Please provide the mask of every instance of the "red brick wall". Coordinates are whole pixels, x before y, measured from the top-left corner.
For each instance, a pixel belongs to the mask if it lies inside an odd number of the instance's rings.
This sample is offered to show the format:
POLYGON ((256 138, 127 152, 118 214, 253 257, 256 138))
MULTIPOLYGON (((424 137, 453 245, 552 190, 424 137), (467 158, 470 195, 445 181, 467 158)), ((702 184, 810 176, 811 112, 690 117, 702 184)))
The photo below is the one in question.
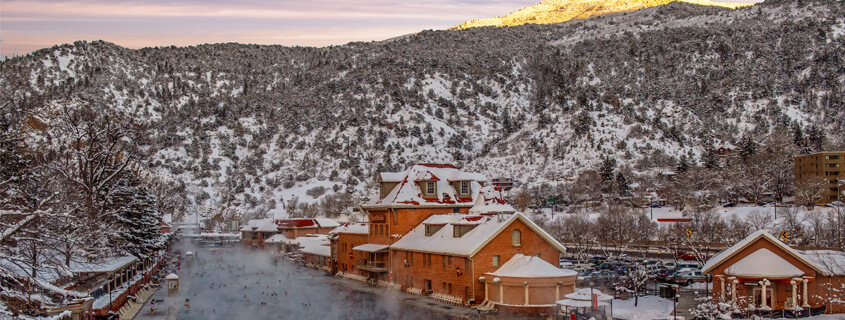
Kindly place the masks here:
POLYGON ((394 281, 402 285, 403 290, 409 287, 425 289, 424 280, 427 279, 431 280, 433 291, 448 294, 466 299, 465 292, 465 287, 469 287, 470 294, 469 299, 472 299, 472 287, 473 278, 471 272, 471 260, 469 270, 466 269, 467 258, 458 256, 451 256, 451 263, 449 263, 449 255, 431 254, 431 266, 425 264, 424 253, 416 252, 412 252, 413 256, 413 263, 408 259, 409 265, 405 266, 406 254, 407 251, 399 250, 392 250, 392 264, 394 275, 394 281), (449 284, 452 284, 452 293, 449 292, 449 284), (456 268, 460 268, 461 275, 458 274, 456 268), (444 259, 447 261, 444 269, 444 259), (447 283, 445 289, 443 283, 447 283))
MULTIPOLYGON (((413 209, 409 208, 395 209, 395 219, 392 211, 385 209, 374 209, 368 210, 370 217, 370 239, 371 243, 390 244, 398 239, 389 239, 389 235, 396 234, 405 235, 429 217, 433 215, 440 214, 453 213, 455 208, 445 207, 443 208, 419 208, 413 209), (385 216, 384 223, 375 223, 379 220, 374 218, 374 216, 385 216)), ((464 214, 468 213, 469 208, 462 207, 457 209, 464 214)))
MULTIPOLYGON (((356 247, 356 246, 368 243, 368 234, 339 233, 337 243, 337 265, 338 271, 352 272, 357 274, 366 276, 366 273, 358 270, 355 266, 357 259, 363 259, 362 253, 353 251, 352 248, 356 247), (353 253, 353 257, 350 259, 350 253, 353 253), (344 265, 346 268, 344 271, 344 265), (345 251, 344 248, 344 243, 345 245, 345 251)), ((333 252, 331 256, 335 256, 335 252, 333 252)), ((332 251, 336 248, 332 247, 332 251)))
POLYGON ((259 248, 264 248, 265 244, 264 242, 266 239, 263 234, 263 232, 242 231, 242 245, 245 247, 250 247, 254 244, 259 248), (256 239, 254 241, 252 238, 253 233, 256 235, 256 239))

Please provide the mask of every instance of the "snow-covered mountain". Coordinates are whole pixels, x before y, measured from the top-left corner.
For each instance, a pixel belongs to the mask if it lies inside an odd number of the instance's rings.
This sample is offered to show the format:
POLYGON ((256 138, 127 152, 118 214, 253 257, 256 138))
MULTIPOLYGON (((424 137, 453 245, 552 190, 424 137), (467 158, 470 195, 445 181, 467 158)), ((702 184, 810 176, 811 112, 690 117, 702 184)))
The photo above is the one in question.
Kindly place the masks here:
POLYGON ((451 29, 462 29, 489 26, 515 26, 529 23, 538 24, 560 23, 575 19, 581 19, 608 14, 620 13, 663 5, 676 1, 701 5, 725 7, 733 9, 753 5, 753 2, 736 2, 705 0, 545 0, 533 5, 527 6, 503 16, 488 18, 482 18, 465 21, 451 29))
POLYGON ((507 176, 528 185, 575 176, 581 170, 595 168, 602 157, 614 157, 634 171, 644 172, 672 165, 682 155, 698 157, 709 142, 731 145, 746 134, 761 142, 777 127, 823 127, 831 144, 842 143, 845 130, 845 26, 843 1, 774 1, 736 10, 675 3, 612 16, 602 16, 559 24, 426 32, 383 41, 321 48, 223 44, 131 50, 105 42, 82 42, 45 49, 0 63, 4 110, 28 129, 46 124, 47 131, 25 129, 48 138, 50 122, 62 107, 86 105, 135 118, 135 130, 146 138, 134 141, 149 170, 174 179, 198 208, 217 208, 235 203, 245 212, 279 208, 286 204, 337 201, 332 195, 350 192, 363 197, 375 194, 375 175, 381 171, 397 171, 419 162, 446 162, 491 176, 507 176))

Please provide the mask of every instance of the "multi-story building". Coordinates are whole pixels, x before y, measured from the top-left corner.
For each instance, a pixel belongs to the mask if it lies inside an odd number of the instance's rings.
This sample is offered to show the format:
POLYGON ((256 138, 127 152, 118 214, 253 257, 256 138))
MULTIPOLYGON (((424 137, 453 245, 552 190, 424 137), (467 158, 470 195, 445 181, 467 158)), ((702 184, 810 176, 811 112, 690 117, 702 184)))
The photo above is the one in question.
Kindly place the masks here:
POLYGON ((821 152, 795 157, 795 174, 796 182, 814 177, 819 177, 826 180, 828 184, 824 191, 819 203, 827 203, 845 200, 845 195, 842 194, 845 183, 845 151, 839 151, 837 152, 821 152))
POLYGON ((482 174, 465 172, 451 165, 439 164, 417 164, 403 172, 386 172, 379 175, 380 195, 362 207, 369 218, 365 242, 361 232, 339 232, 332 245, 333 254, 338 264, 337 269, 411 292, 448 297, 464 303, 471 301, 496 303, 499 309, 515 308, 522 312, 533 312, 552 305, 564 295, 573 292, 576 274, 571 271, 558 269, 560 255, 565 249, 560 243, 523 215, 518 213, 504 200, 501 187, 485 186, 487 180, 482 174), (522 270, 521 265, 533 265, 529 270, 522 270))

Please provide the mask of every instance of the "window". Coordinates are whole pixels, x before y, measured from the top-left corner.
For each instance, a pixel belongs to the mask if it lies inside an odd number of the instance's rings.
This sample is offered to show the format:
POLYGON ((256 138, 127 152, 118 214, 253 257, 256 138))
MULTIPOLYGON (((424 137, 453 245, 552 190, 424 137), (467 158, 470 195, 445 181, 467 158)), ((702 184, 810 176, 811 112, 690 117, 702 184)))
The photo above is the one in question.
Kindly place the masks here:
POLYGON ((452 283, 448 283, 448 294, 450 294, 451 296, 452 292, 452 283))
POLYGON ((379 235, 384 235, 384 225, 379 225, 379 235))
POLYGON ((832 168, 836 168, 840 167, 840 164, 838 163, 830 163, 826 164, 826 167, 832 168))
POLYGON ((470 194, 469 193, 469 182, 467 181, 462 181, 460 184, 460 193, 464 195, 470 194))
POLYGON ((436 182, 426 182, 426 193, 429 195, 435 195, 436 193, 436 182))
POLYGON ((447 257, 448 261, 447 260, 448 265, 451 265, 452 263, 452 256, 449 256, 447 257))
POLYGON ((447 266, 447 256, 443 255, 442 258, 442 268, 445 270, 447 266))
POLYGON ((443 225, 428 225, 428 223, 425 227, 426 236, 430 236, 434 234, 441 229, 442 229, 443 225))
POLYGON ((521 244, 521 231, 517 229, 514 229, 512 233, 512 244, 515 246, 520 246, 521 244))
POLYGON ((837 188, 830 188, 831 193, 832 192, 836 192, 840 190, 837 188))
POLYGON ((498 255, 494 255, 492 258, 492 265, 493 267, 497 267, 499 266, 499 262, 500 256, 498 255))
POLYGON ((829 156, 825 156, 825 159, 828 160, 838 160, 839 158, 839 156, 837 155, 831 155, 829 156))
POLYGON ((837 176, 841 173, 838 171, 828 171, 824 173, 826 174, 824 175, 832 175, 837 176))
POLYGON ((475 225, 453 225, 453 237, 458 238, 462 237, 464 235, 475 227, 475 225))

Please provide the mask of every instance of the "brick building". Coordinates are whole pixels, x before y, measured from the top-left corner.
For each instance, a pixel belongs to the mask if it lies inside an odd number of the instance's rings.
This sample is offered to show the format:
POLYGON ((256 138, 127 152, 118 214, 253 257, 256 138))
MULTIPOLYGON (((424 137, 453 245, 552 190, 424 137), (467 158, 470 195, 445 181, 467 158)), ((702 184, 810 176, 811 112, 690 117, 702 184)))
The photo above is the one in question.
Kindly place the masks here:
MULTIPOLYGON (((436 164, 417 164, 403 172, 386 172, 379 175, 380 195, 362 207, 370 221, 366 233, 339 232, 332 246, 332 256, 337 257, 338 271, 351 272, 391 287, 399 286, 404 290, 431 295, 446 296, 463 303, 485 301, 483 275, 497 270, 517 255, 537 258, 534 262, 546 264, 556 269, 560 255, 566 248, 523 215, 515 212, 505 201, 500 187, 486 186, 486 179, 482 174, 463 172, 452 165, 436 164)), ((561 294, 572 293, 575 275, 567 273, 566 285, 561 294)), ((541 310, 529 300, 521 300, 521 307, 532 308, 531 312, 541 310)), ((540 275, 534 282, 549 282, 540 275)))
POLYGON ((356 261, 363 258, 360 251, 354 253, 353 248, 368 243, 369 231, 369 223, 346 223, 334 229, 328 234, 331 241, 332 257, 332 262, 334 260, 333 273, 342 272, 350 272, 362 276, 366 276, 366 272, 356 268, 356 261), (343 237, 343 241, 338 241, 343 237))
POLYGON ((767 318, 773 312, 778 315, 783 311, 792 311, 799 308, 805 311, 811 309, 815 312, 838 313, 845 312, 845 252, 824 250, 811 250, 801 251, 793 249, 765 231, 758 231, 709 260, 701 271, 712 274, 713 284, 712 296, 715 301, 723 303, 735 303, 743 307, 747 307, 767 318))
POLYGON ((837 152, 821 152, 795 157, 795 176, 796 182, 806 179, 810 179, 816 177, 822 178, 828 182, 819 202, 826 203, 845 200, 845 195, 842 194, 845 183, 845 151, 837 152))
POLYGON ((272 237, 276 235, 281 235, 287 239, 294 239, 311 234, 321 234, 326 235, 333 229, 340 225, 331 219, 318 218, 280 219, 266 218, 268 219, 261 219, 249 220, 246 225, 240 228, 242 245, 245 247, 264 248, 267 246, 267 240, 272 240, 272 243, 277 243, 280 237, 272 237))

